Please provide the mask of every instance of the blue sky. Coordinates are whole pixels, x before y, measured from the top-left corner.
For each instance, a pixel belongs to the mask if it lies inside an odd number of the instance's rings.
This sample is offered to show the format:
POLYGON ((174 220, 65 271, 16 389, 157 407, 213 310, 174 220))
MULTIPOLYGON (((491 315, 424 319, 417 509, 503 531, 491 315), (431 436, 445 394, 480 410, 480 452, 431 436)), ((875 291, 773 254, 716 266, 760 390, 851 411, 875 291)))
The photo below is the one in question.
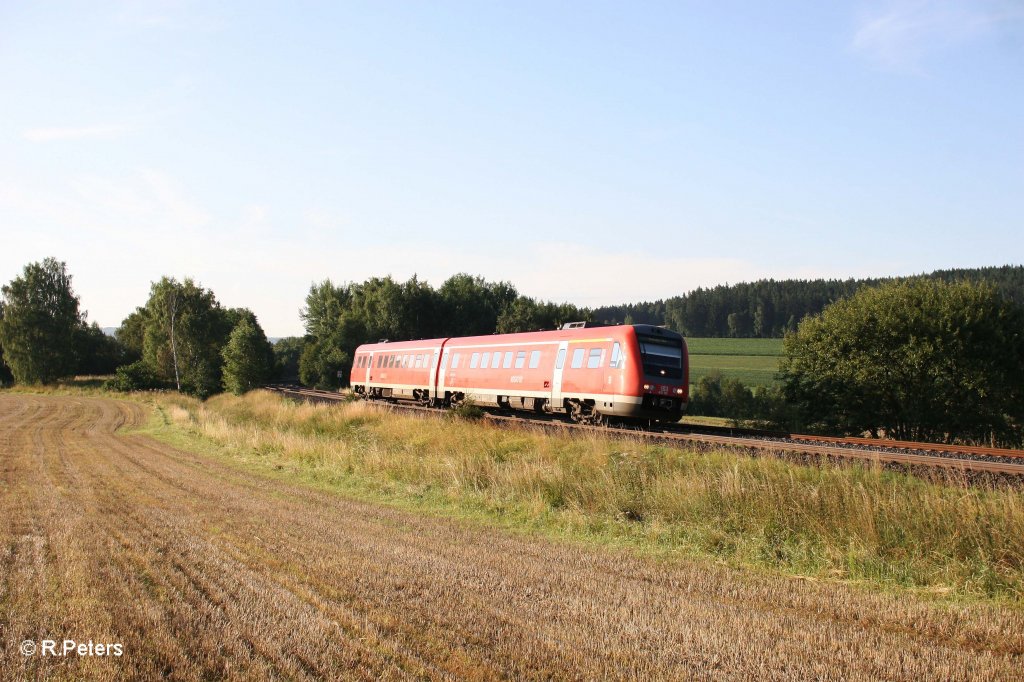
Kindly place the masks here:
POLYGON ((757 279, 911 274, 934 269, 1024 263, 1024 3, 1020 2, 892 2, 779 3, 423 2, 309 3, 89 2, 0 4, 0 280, 7 282, 28 262, 54 256, 67 262, 90 319, 111 327, 147 298, 149 283, 164 275, 196 278, 226 305, 251 307, 271 336, 301 333, 298 311, 312 281, 419 276, 436 285, 460 270, 513 282, 526 295, 591 306, 668 297, 701 286, 757 279))

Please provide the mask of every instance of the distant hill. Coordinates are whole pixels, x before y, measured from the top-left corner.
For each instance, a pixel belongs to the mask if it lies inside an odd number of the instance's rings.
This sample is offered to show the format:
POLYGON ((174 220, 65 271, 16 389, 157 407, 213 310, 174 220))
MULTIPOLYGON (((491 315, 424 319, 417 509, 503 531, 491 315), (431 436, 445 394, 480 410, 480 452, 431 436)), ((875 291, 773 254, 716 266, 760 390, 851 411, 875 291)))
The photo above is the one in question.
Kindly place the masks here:
POLYGON ((1008 266, 945 270, 904 278, 829 280, 767 280, 697 289, 686 294, 665 300, 601 307, 593 310, 592 319, 605 323, 642 323, 668 326, 689 336, 702 337, 770 338, 783 336, 787 331, 792 331, 804 316, 817 314, 828 304, 851 295, 863 286, 871 286, 896 279, 930 278, 948 281, 967 280, 992 282, 1003 295, 1024 306, 1024 266, 1008 266))

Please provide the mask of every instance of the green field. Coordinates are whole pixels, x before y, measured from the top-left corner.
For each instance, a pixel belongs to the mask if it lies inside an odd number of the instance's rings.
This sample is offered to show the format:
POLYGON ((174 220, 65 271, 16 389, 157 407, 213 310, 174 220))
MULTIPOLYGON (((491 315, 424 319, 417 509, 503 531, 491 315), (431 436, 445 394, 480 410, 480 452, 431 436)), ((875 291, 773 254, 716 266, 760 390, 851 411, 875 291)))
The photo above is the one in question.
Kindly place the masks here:
POLYGON ((687 337, 686 341, 690 354, 694 355, 767 356, 780 357, 782 353, 782 339, 738 338, 711 338, 687 337))
POLYGON ((686 338, 690 356, 690 382, 695 385, 703 376, 717 372, 724 378, 733 378, 738 379, 748 386, 769 386, 777 381, 778 364, 782 353, 782 339, 690 338, 686 338))

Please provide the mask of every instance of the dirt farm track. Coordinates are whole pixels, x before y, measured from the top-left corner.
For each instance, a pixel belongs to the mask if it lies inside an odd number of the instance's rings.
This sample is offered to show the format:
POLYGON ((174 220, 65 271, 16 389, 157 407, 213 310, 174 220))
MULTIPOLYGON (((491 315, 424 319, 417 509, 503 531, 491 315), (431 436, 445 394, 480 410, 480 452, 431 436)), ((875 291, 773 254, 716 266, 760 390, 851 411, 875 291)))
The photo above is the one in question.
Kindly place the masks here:
POLYGON ((143 406, 108 399, 0 394, 0 679, 494 679, 1021 679, 1024 674, 1024 615, 996 606, 941 603, 838 585, 739 571, 712 564, 661 561, 514 534, 353 501, 303 486, 264 478, 219 459, 183 451, 143 436, 118 433, 148 419, 143 406), (24 642, 120 643, 122 656, 24 655, 24 642))

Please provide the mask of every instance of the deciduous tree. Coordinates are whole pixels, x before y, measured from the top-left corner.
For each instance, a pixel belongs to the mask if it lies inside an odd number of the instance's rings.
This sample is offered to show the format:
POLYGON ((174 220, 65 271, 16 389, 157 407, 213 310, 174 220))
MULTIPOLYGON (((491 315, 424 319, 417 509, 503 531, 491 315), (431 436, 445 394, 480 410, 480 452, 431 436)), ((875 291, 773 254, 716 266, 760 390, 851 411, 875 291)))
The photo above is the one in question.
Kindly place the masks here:
POLYGON ((273 364, 273 352, 264 332, 256 320, 255 316, 243 315, 235 326, 221 353, 224 361, 223 372, 223 384, 225 389, 239 395, 262 385, 269 379, 273 364))
POLYGON ((143 345, 143 359, 164 379, 173 380, 178 390, 206 396, 218 390, 221 384, 221 350, 226 343, 231 330, 230 317, 217 301, 213 292, 198 285, 188 278, 182 282, 165 277, 152 285, 150 296, 146 306, 143 345))
POLYGON ((986 284, 916 280, 896 282, 859 291, 852 297, 829 305, 821 315, 801 321, 797 333, 786 338, 783 372, 787 398, 801 409, 803 419, 842 433, 872 432, 898 438, 1020 441, 1024 412, 1024 311, 986 284))
POLYGON ((74 338, 76 330, 85 323, 79 309, 79 300, 72 290, 71 279, 64 263, 48 257, 43 262, 26 265, 22 275, 3 287, 3 315, 0 319, 0 339, 6 363, 18 383, 50 383, 74 373, 76 366, 74 338))

